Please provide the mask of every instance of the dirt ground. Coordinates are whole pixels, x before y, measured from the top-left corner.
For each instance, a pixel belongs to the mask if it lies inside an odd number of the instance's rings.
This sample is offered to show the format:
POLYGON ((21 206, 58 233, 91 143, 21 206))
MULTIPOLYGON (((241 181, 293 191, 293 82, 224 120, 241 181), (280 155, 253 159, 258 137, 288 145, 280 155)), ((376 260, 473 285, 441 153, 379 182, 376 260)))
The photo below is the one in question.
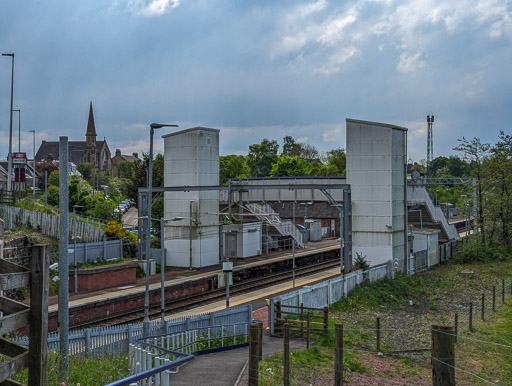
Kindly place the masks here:
MULTIPOLYGON (((469 314, 469 302, 473 303, 474 323, 480 322, 481 296, 485 292, 485 304, 487 316, 491 313, 492 286, 497 286, 497 305, 501 305, 501 279, 506 277, 509 282, 512 274, 512 262, 506 262, 502 264, 446 265, 421 274, 422 291, 407 299, 396 307, 359 307, 346 311, 330 312, 331 322, 344 324, 344 335, 350 345, 346 350, 357 356, 357 361, 367 369, 362 372, 347 372, 343 375, 346 383, 354 385, 431 385, 431 373, 430 352, 426 351, 396 356, 378 354, 376 348, 376 320, 380 317, 381 337, 381 352, 392 350, 408 350, 429 349, 431 345, 431 328, 433 324, 454 324, 454 314, 458 312, 459 332, 468 330, 469 314)), ((332 385, 334 381, 333 371, 326 374, 319 374, 311 378, 311 385, 332 385)), ((268 328, 268 307, 253 311, 253 319, 264 320, 264 327, 268 328)), ((247 374, 242 374, 240 385, 246 385, 247 374)), ((303 384, 297 381, 293 384, 303 384)))

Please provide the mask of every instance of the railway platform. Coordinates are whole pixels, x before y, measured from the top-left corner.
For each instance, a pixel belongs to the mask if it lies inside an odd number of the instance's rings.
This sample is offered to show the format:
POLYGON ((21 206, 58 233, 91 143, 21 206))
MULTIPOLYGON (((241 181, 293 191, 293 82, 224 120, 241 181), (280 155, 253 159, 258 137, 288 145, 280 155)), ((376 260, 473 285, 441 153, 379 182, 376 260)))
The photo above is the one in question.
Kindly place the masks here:
MULTIPOLYGON (((127 308, 140 308, 144 301, 145 287, 145 282, 143 278, 133 286, 112 288, 90 293, 74 295, 70 293, 69 307, 71 328, 85 323, 87 318, 92 320, 101 318, 102 313, 106 316, 113 315, 127 308)), ((165 282, 166 294, 166 302, 170 291, 176 296, 184 296, 193 291, 200 292, 212 286, 213 279, 223 271, 217 266, 207 268, 167 273, 165 282)), ((290 250, 283 253, 276 253, 272 255, 238 260, 234 260, 234 273, 250 270, 265 269, 265 265, 279 264, 293 258, 290 250)), ((308 243, 307 248, 297 250, 295 254, 296 260, 323 253, 332 253, 339 250, 339 243, 334 239, 308 243)), ((277 285, 244 295, 233 297, 230 305, 244 304, 291 288, 291 282, 277 285)), ((213 311, 225 308, 225 301, 215 301, 206 306, 194 308, 183 312, 167 314, 170 317, 175 317, 213 311)), ((161 279, 159 274, 150 278, 150 305, 159 304, 160 300, 161 279)), ((335 275, 335 269, 315 274, 310 278, 297 278, 297 285, 304 285, 335 275)), ((56 328, 58 308, 57 299, 51 299, 49 309, 49 329, 56 328)))

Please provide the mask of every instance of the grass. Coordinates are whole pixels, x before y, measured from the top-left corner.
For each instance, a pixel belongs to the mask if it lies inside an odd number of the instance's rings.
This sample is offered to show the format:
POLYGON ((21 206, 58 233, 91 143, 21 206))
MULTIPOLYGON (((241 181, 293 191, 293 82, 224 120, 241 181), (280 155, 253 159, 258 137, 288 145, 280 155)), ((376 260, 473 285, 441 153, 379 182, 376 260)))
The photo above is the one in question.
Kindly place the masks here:
MULTIPOLYGON (((459 321, 463 326, 467 326, 467 306, 470 300, 480 299, 481 293, 485 292, 487 297, 493 286, 497 286, 500 300, 496 303, 501 306, 501 279, 505 279, 507 284, 507 305, 491 316, 488 311, 489 318, 481 323, 478 313, 473 316, 475 329, 470 333, 465 329, 458 334, 472 338, 472 339, 460 338, 456 348, 456 362, 458 367, 470 371, 487 380, 500 384, 507 384, 512 378, 512 349, 485 343, 477 343, 473 338, 512 346, 512 298, 510 294, 512 271, 512 260, 507 258, 482 262, 473 262, 464 264, 454 262, 411 277, 400 275, 394 281, 384 280, 371 284, 364 284, 356 288, 349 297, 332 305, 330 309, 330 328, 336 323, 343 323, 345 328, 344 343, 348 350, 355 347, 358 359, 364 363, 369 352, 375 351, 375 325, 376 317, 381 317, 381 346, 383 350, 426 348, 430 346, 430 325, 440 323, 452 325, 454 313, 459 311, 459 321)), ((419 379, 421 374, 428 376, 429 366, 425 361, 410 359, 404 357, 393 362, 382 374, 387 377, 407 376, 419 379)), ((456 376, 460 384, 475 384, 475 378, 457 370, 456 376)), ((330 331, 330 335, 318 344, 332 346, 334 333, 330 331)))
MULTIPOLYGON (((130 375, 129 370, 128 355, 120 355, 114 356, 110 355, 96 358, 74 357, 70 357, 69 362, 69 377, 67 383, 59 370, 60 355, 55 352, 51 352, 48 356, 46 374, 47 378, 46 385, 59 386, 64 384, 68 386, 77 385, 90 386, 103 385, 125 377, 130 375)), ((25 384, 28 384, 28 371, 24 370, 12 379, 25 384)))
POLYGON ((417 297, 425 293, 424 284, 424 280, 419 276, 407 276, 400 273, 396 275, 394 280, 388 279, 383 279, 375 283, 364 283, 353 290, 348 297, 340 300, 330 306, 330 310, 335 311, 351 311, 363 308, 372 308, 376 309, 381 308, 394 309, 400 306, 405 300, 417 297))
MULTIPOLYGON (((136 259, 123 259, 121 260, 106 261, 92 262, 82 263, 78 263, 77 266, 78 269, 93 268, 118 264, 121 264, 132 261, 136 261, 136 259)), ((75 268, 73 264, 72 263, 69 267, 70 270, 75 268)))
MULTIPOLYGON (((486 379, 498 384, 509 384, 512 379, 512 298, 509 297, 509 301, 502 311, 493 315, 491 319, 487 321, 479 322, 473 332, 464 336, 467 338, 459 338, 459 342, 456 347, 456 358, 457 367, 464 369, 468 369, 482 378, 486 379), (505 347, 484 342, 492 342, 503 345, 507 345, 509 348, 505 347)), ((457 370, 456 374, 460 382, 463 381, 475 381, 475 378, 457 370)))
MULTIPOLYGON (((309 384, 315 379, 332 372, 332 366, 334 359, 334 353, 332 349, 315 347, 298 351, 294 351, 290 353, 290 380, 291 384, 309 384)), ((283 354, 275 354, 271 356, 263 358, 259 365, 260 379, 260 385, 274 385, 283 383, 283 354)), ((349 355, 344 356, 344 366, 348 368, 352 371, 366 372, 366 368, 356 360, 355 356, 349 355)))
MULTIPOLYGON (((509 384, 512 377, 512 299, 510 292, 512 272, 512 259, 505 258, 483 262, 473 262, 464 264, 453 262, 413 276, 397 275, 394 281, 385 279, 372 284, 361 284, 346 298, 332 305, 329 314, 329 328, 327 336, 321 337, 313 348, 296 352, 291 355, 291 384, 332 384, 334 369, 334 327, 336 323, 344 323, 344 365, 348 381, 358 384, 369 382, 370 378, 383 378, 406 384, 430 384, 431 368, 428 352, 422 352, 418 355, 384 356, 376 355, 376 316, 381 318, 381 351, 408 349, 429 348, 431 343, 430 325, 440 323, 452 325, 455 310, 459 312, 459 323, 467 327, 467 305, 470 300, 479 299, 482 292, 489 293, 493 285, 497 286, 499 296, 497 313, 487 312, 487 320, 480 321, 479 314, 474 316, 474 330, 470 332, 459 326, 459 340, 455 349, 456 364, 458 368, 469 371, 486 380, 499 384, 509 384), (501 279, 505 279, 507 284, 507 297, 505 306, 501 306, 501 279), (476 340, 498 343, 509 347, 481 342, 476 340)), ((260 362, 260 376, 262 385, 282 384, 283 355, 275 355, 260 362)), ((480 384, 478 379, 457 369, 456 376, 458 384, 480 384)))

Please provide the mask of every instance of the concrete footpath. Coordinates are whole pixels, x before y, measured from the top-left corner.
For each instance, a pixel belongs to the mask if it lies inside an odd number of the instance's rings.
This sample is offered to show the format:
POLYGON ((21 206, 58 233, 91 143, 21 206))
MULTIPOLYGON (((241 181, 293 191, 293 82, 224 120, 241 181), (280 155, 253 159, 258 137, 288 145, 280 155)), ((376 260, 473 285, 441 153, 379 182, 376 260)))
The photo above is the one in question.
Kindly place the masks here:
MULTIPOLYGON (((237 349, 231 350, 199 356, 181 367, 178 373, 171 375, 170 384, 175 385, 203 385, 226 386, 234 386, 243 370, 248 360, 249 347, 237 349)), ((268 356, 277 353, 283 353, 283 338, 271 337, 267 332, 263 332, 263 356, 268 356)), ((306 340, 290 339, 290 350, 298 350, 306 346, 306 340)))

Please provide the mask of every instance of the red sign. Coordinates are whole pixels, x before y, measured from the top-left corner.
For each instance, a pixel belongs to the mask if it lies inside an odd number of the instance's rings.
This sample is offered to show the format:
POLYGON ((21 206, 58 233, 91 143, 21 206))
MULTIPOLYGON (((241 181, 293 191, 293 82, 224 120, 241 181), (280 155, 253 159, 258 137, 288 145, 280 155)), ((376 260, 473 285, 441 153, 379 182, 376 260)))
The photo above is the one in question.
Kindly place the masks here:
POLYGON ((16 153, 12 153, 13 163, 16 164, 26 164, 27 160, 27 157, 25 152, 14 152, 16 153))
POLYGON ((15 182, 25 182, 26 178, 25 177, 25 168, 16 167, 14 170, 15 172, 15 182))

